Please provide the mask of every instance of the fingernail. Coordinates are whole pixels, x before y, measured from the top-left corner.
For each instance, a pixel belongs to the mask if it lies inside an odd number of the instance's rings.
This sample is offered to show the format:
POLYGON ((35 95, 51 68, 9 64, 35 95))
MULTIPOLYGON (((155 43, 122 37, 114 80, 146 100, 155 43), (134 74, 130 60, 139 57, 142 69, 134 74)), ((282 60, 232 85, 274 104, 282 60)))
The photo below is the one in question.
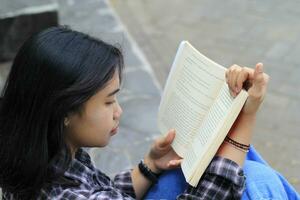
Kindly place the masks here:
POLYGON ((175 133, 175 129, 171 129, 171 132, 174 133, 175 133))
POLYGON ((233 98, 235 95, 234 91, 230 90, 230 93, 233 98))
POLYGON ((263 67, 262 63, 258 63, 260 64, 257 64, 257 70, 259 73, 263 72, 263 67))
POLYGON ((237 93, 239 92, 239 88, 237 86, 235 89, 236 94, 237 93))

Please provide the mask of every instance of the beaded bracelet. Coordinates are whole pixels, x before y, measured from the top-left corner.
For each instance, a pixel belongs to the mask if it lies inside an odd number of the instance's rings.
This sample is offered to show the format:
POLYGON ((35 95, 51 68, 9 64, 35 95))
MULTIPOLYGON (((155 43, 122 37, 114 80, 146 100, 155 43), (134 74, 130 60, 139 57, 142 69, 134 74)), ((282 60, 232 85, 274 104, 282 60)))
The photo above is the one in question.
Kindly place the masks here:
POLYGON ((159 174, 153 172, 144 162, 144 160, 141 160, 138 166, 141 173, 149 180, 153 183, 156 184, 158 181, 159 174))

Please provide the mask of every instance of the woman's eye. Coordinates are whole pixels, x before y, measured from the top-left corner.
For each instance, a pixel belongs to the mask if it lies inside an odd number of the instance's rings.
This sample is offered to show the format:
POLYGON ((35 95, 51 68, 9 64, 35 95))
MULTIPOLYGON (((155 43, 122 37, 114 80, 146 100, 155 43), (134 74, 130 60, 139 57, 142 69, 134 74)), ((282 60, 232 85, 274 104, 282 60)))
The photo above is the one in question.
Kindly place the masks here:
POLYGON ((106 102, 106 105, 110 105, 116 102, 114 101, 109 101, 111 102, 106 102))

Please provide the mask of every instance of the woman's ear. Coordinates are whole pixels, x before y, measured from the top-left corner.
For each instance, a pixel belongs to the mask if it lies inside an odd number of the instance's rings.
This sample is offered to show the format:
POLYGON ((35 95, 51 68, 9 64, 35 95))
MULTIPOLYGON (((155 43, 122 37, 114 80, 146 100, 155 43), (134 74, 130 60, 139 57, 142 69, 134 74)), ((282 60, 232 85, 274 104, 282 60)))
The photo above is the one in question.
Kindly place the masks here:
POLYGON ((69 120, 66 116, 64 119, 64 125, 67 126, 69 125, 69 120))

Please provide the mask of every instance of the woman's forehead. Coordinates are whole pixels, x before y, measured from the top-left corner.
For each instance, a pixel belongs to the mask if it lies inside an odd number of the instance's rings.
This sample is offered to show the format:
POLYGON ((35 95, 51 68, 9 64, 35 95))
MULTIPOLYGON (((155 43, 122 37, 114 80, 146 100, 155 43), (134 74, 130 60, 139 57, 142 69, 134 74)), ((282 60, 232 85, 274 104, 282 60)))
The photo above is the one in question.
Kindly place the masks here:
POLYGON ((104 88, 97 92, 94 96, 98 98, 105 98, 109 96, 109 94, 110 94, 116 90, 119 89, 120 85, 119 87, 119 77, 118 73, 115 73, 111 80, 109 80, 106 84, 104 88))
POLYGON ((108 81, 106 86, 105 86, 103 90, 105 90, 105 92, 109 94, 111 92, 119 88, 119 76, 118 72, 115 72, 111 80, 108 81))

